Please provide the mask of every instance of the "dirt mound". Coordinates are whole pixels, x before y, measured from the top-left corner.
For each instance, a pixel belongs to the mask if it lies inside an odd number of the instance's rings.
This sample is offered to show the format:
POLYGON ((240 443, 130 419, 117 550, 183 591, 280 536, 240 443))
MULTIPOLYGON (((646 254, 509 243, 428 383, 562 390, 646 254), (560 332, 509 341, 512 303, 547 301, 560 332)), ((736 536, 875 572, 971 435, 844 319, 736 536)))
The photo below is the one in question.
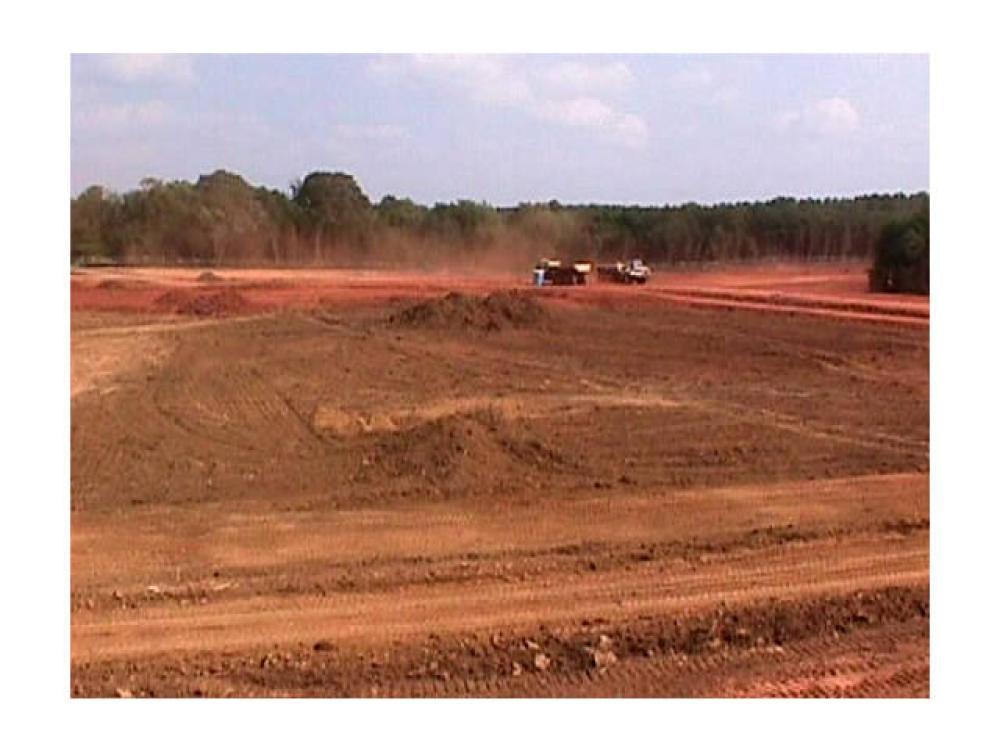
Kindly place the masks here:
POLYGON ((455 292, 451 292, 442 297, 417 303, 390 316, 389 321, 392 325, 413 328, 495 331, 508 328, 535 327, 545 322, 547 315, 545 309, 532 295, 521 291, 503 290, 482 297, 455 292))
POLYGON ((677 617, 647 615, 587 619, 551 627, 544 623, 530 629, 499 629, 438 634, 375 648, 323 639, 284 647, 257 646, 229 653, 205 651, 183 654, 163 654, 139 663, 126 659, 72 663, 73 695, 111 697, 116 685, 130 685, 140 697, 183 697, 193 695, 275 695, 357 697, 485 697, 580 696, 691 697, 756 695, 798 697, 927 695, 926 661, 930 611, 927 587, 897 587, 845 595, 831 595, 803 601, 773 600, 755 605, 722 605, 712 612, 689 612, 677 617), (189 675, 224 675, 223 679, 192 681, 189 675))
POLYGON ((225 279, 211 271, 205 271, 197 276, 196 281, 200 283, 222 283, 225 279))
POLYGON ((171 290, 156 298, 153 305, 158 312, 207 317, 221 317, 249 312, 251 308, 249 301, 241 294, 230 288, 214 292, 206 293, 184 290, 171 290))
POLYGON ((127 280, 112 278, 100 281, 96 286, 97 289, 108 291, 118 291, 140 289, 146 286, 145 282, 138 280, 127 280))
POLYGON ((423 488, 431 487, 441 492, 470 490, 477 487, 505 485, 509 489, 540 481, 551 472, 564 468, 565 460, 533 435, 522 425, 511 423, 489 409, 469 414, 454 415, 423 423, 410 429, 376 436, 365 448, 361 471, 356 478, 359 482, 397 480, 423 488))

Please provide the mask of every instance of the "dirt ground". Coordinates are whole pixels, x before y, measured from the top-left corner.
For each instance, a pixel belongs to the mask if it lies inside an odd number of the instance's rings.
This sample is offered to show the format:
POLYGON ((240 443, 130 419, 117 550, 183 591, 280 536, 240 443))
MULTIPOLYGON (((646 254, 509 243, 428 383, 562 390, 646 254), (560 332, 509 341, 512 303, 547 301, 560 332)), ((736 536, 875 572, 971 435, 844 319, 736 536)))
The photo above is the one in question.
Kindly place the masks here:
POLYGON ((332 270, 95 269, 72 274, 71 692, 76 696, 927 696, 929 692, 928 299, 867 294, 861 266, 819 264, 659 273, 650 285, 529 289, 528 278, 332 270))

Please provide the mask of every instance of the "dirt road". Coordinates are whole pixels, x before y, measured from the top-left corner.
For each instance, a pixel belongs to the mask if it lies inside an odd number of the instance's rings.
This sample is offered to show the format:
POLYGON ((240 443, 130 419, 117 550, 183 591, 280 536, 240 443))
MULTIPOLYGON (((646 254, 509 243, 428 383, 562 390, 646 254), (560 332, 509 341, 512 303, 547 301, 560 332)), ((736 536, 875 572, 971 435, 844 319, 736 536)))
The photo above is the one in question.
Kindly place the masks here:
POLYGON ((820 305, 824 289, 814 273, 788 274, 779 296, 761 304, 760 278, 747 290, 735 275, 705 292, 704 279, 689 277, 684 294, 724 304, 677 304, 675 289, 581 289, 570 294, 474 296, 498 288, 495 277, 457 285, 470 296, 443 297, 450 280, 409 276, 228 272, 207 291, 184 273, 130 271, 74 278, 72 421, 72 678, 74 695, 733 695, 926 695, 929 688, 927 318, 918 301, 855 301, 834 273, 835 303, 820 305), (792 305, 824 314, 778 314, 798 285, 808 289, 792 305))
MULTIPOLYGON (((516 274, 455 274, 314 269, 308 270, 229 269, 212 284, 198 283, 199 271, 142 268, 78 273, 72 287, 74 309, 117 311, 136 313, 172 313, 191 301, 191 290, 217 295, 229 290, 238 292, 242 311, 267 311, 394 303, 402 298, 411 299, 434 297, 453 292, 479 294, 526 285, 526 278, 516 274)), ((852 261, 830 267, 823 264, 782 265, 701 271, 661 271, 641 290, 612 284, 592 284, 583 289, 552 288, 535 291, 548 299, 561 299, 586 305, 655 304, 665 301, 680 304, 908 325, 927 326, 929 317, 928 297, 867 293, 866 267, 852 261)))

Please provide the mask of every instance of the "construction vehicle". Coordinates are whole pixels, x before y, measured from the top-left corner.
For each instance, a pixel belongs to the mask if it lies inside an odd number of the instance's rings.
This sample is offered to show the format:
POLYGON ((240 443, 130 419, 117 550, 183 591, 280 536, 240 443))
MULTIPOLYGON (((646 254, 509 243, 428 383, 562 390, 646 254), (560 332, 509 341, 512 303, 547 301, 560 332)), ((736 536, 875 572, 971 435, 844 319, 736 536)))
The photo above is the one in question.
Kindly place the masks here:
POLYGON ((651 276, 651 269, 640 259, 636 258, 626 262, 618 262, 613 265, 607 265, 597 266, 598 280, 626 284, 645 284, 651 276))
POLYGON ((595 264, 589 261, 578 261, 565 265, 558 259, 543 258, 536 264, 533 274, 533 282, 535 286, 560 285, 579 285, 586 284, 595 264))

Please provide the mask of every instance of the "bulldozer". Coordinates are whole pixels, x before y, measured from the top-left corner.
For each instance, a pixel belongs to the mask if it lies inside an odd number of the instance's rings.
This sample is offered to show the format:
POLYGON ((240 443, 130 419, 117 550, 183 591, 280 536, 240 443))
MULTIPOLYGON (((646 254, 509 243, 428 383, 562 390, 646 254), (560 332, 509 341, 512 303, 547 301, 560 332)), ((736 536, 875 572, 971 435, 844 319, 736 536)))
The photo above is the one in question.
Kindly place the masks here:
POLYGON ((577 261, 564 266, 560 260, 543 258, 536 265, 533 272, 533 282, 535 286, 543 286, 582 285, 588 283, 588 279, 593 270, 594 264, 589 261, 577 261))

